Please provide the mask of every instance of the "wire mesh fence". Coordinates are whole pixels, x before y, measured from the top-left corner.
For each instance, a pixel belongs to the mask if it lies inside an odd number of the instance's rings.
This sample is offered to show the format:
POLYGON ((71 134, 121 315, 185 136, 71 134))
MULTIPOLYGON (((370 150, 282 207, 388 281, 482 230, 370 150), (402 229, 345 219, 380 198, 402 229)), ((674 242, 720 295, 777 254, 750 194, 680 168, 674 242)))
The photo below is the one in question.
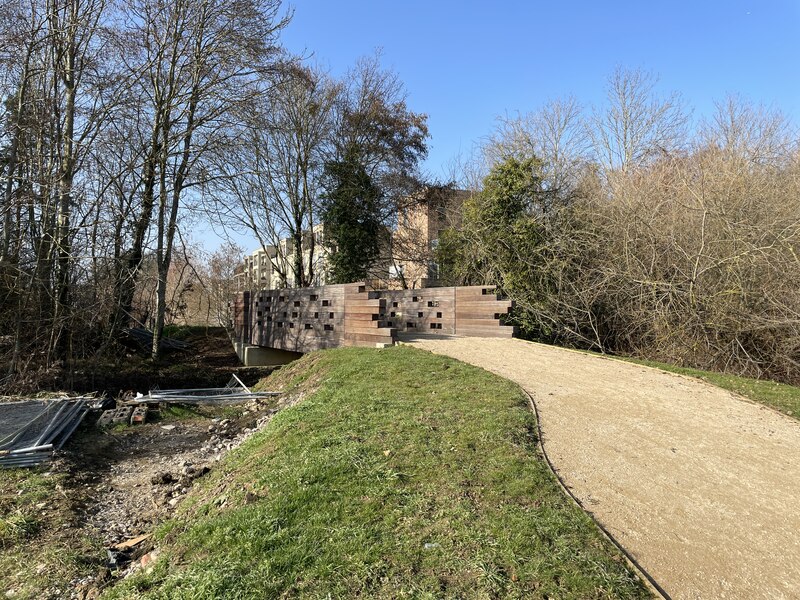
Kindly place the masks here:
POLYGON ((54 451, 60 449, 82 421, 89 409, 89 403, 93 398, 85 396, 70 398, 59 398, 0 403, 0 468, 35 466, 51 460, 54 451))

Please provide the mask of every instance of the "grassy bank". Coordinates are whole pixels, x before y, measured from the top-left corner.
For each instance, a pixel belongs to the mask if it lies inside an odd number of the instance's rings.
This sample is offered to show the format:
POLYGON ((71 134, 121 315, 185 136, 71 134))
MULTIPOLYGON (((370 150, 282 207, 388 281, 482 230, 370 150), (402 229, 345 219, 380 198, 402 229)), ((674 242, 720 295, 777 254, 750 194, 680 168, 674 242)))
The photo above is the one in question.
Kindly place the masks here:
POLYGON ((47 472, 43 469, 0 469, 0 590, 9 598, 43 598, 68 597, 69 581, 96 572, 98 562, 86 561, 87 556, 103 557, 103 550, 98 541, 87 536, 63 535, 69 530, 72 512, 70 504, 63 494, 64 475, 47 472))
POLYGON ((107 591, 108 598, 347 598, 620 598, 647 597, 647 592, 591 521, 565 498, 535 450, 535 421, 517 387, 480 369, 407 347, 382 350, 344 349, 310 355, 266 381, 266 388, 280 384, 308 392, 303 402, 278 414, 265 429, 228 457, 189 498, 177 516, 159 531, 161 557, 152 573, 138 575, 107 591))
POLYGON ((724 389, 734 392, 754 401, 768 406, 800 420, 800 387, 779 383, 773 381, 756 379, 677 366, 659 362, 627 357, 620 359, 627 361, 701 379, 724 389))

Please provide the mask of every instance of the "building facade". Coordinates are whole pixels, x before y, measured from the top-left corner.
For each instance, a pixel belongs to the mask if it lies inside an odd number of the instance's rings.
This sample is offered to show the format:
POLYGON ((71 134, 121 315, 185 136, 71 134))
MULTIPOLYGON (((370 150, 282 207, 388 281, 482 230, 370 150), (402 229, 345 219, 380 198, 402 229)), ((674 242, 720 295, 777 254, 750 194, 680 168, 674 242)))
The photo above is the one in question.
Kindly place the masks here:
MULTIPOLYGON (((297 287, 293 266, 295 240, 287 237, 281 240, 277 246, 272 245, 258 249, 244 259, 235 276, 237 290, 259 290, 297 287)), ((323 225, 319 224, 310 231, 303 232, 302 245, 302 259, 305 270, 311 268, 313 275, 311 283, 315 286, 326 285, 328 249, 325 243, 323 225)))
MULTIPOLYGON (((468 191, 430 186, 417 196, 408 198, 398 210, 396 226, 393 231, 386 229, 382 238, 380 255, 367 276, 368 283, 376 289, 414 289, 440 286, 438 266, 435 259, 435 252, 440 237, 446 229, 461 227, 463 202, 470 196, 468 191)), ((293 267, 295 239, 286 237, 276 245, 258 249, 246 258, 236 274, 236 290, 262 290, 300 287, 295 280, 293 267)), ((323 225, 319 224, 302 235, 302 253, 304 269, 312 271, 311 286, 320 286, 328 284, 328 258, 333 247, 325 238, 323 225)))
POLYGON ((440 237, 444 231, 451 228, 456 229, 461 228, 463 203, 469 196, 469 191, 440 187, 428 187, 419 198, 413 199, 400 210, 396 229, 392 237, 392 254, 394 258, 392 277, 400 282, 400 287, 413 289, 439 286, 439 269, 435 259, 435 252, 440 237))

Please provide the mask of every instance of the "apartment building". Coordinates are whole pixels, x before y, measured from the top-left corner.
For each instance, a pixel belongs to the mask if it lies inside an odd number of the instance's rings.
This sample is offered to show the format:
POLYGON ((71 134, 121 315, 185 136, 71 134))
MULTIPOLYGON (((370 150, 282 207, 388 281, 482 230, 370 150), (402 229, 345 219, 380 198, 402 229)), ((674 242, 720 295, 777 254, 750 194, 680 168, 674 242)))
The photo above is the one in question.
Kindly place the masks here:
MULTIPOLYGON (((447 229, 461 227, 463 202, 469 197, 469 191, 430 186, 417 197, 410 198, 400 207, 394 231, 386 230, 381 252, 368 277, 370 282, 377 287, 388 289, 435 287, 439 285, 439 270, 435 260, 435 250, 442 232, 447 229)), ((295 239, 286 237, 276 245, 258 249, 246 257, 236 276, 237 290, 291 288, 296 286, 292 266, 295 239)), ((330 245, 325 240, 323 224, 318 224, 310 231, 304 232, 302 241, 304 266, 313 268, 312 286, 326 285, 330 245)))
POLYGON ((439 284, 439 268, 435 261, 435 252, 439 238, 447 228, 461 228, 463 203, 470 196, 468 191, 432 186, 425 189, 419 198, 412 199, 399 211, 397 227, 392 237, 392 252, 394 263, 391 276, 407 288, 435 287, 439 284))
MULTIPOLYGON (((237 270, 235 277, 237 290, 260 289, 276 289, 286 287, 296 287, 292 265, 294 258, 294 239, 288 237, 280 240, 277 246, 272 245, 258 249, 244 259, 244 263, 237 270)), ((312 285, 316 286, 324 285, 326 280, 328 249, 324 242, 324 226, 318 223, 311 231, 303 232, 302 247, 303 264, 307 270, 310 266, 313 271, 312 285)))

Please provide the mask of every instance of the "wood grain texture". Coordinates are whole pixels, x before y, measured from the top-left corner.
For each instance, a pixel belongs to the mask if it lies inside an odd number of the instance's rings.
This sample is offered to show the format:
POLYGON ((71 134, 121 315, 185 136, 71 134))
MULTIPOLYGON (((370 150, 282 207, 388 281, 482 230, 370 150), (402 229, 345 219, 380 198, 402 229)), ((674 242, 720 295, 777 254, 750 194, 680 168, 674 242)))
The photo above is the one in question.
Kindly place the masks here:
POLYGON ((236 341, 261 346, 306 353, 316 350, 341 346, 369 346, 394 344, 401 332, 419 336, 463 335, 506 338, 514 336, 515 328, 503 324, 502 320, 512 308, 512 302, 499 298, 494 286, 427 288, 412 290, 373 290, 360 283, 304 288, 238 292, 229 303, 236 341))

